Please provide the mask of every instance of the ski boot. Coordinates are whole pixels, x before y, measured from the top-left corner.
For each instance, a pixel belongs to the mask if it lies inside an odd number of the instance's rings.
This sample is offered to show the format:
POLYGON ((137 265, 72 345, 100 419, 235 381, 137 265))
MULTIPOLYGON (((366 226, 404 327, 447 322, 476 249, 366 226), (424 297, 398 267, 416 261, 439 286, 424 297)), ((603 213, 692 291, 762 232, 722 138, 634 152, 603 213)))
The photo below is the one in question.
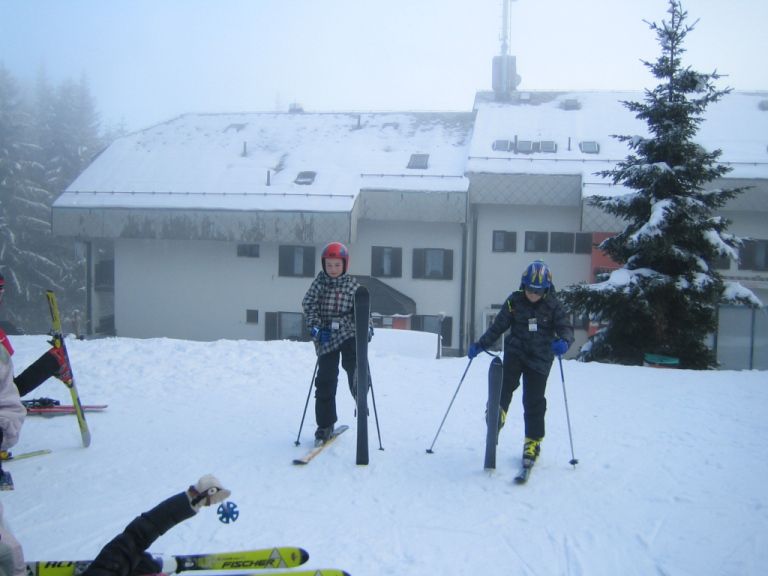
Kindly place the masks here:
POLYGON ((522 458, 524 467, 532 467, 540 453, 540 448, 541 440, 527 437, 525 439, 522 458))

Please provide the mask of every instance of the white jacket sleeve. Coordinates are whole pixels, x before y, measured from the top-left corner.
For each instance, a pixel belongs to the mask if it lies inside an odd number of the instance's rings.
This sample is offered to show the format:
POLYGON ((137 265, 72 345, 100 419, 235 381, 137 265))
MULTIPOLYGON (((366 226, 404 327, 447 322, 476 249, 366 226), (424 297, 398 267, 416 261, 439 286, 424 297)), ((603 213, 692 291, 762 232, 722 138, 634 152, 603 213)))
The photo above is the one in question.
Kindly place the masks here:
POLYGON ((22 425, 27 411, 22 404, 15 384, 13 380, 13 364, 10 356, 4 347, 0 346, 0 427, 3 432, 3 440, 0 449, 7 450, 17 443, 22 425))
POLYGON ((12 576, 26 576, 26 568, 22 547, 11 532, 6 527, 3 520, 3 512, 2 505, 0 502, 0 574, 12 576))

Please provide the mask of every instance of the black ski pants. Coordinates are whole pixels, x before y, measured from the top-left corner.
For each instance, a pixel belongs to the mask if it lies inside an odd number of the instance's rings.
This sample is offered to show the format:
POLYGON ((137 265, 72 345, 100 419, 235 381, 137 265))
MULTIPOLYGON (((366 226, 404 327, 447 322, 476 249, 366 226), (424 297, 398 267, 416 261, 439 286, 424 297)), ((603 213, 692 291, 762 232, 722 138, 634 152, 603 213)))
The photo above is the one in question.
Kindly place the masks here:
POLYGON ((18 389, 20 397, 23 397, 39 386, 49 378, 57 374, 60 368, 57 358, 48 350, 20 374, 13 379, 18 389))
POLYGON ((356 368, 356 339, 352 337, 342 342, 338 349, 319 356, 318 361, 318 369, 315 381, 315 414, 318 427, 329 427, 337 421, 336 404, 335 400, 339 373, 339 362, 341 358, 341 365, 347 374, 349 388, 354 397, 354 376, 356 368))
POLYGON ((520 380, 522 375, 523 393, 522 402, 524 411, 525 436, 534 439, 542 439, 545 434, 545 416, 547 404, 545 394, 548 375, 532 370, 526 366, 524 361, 514 355, 505 352, 503 362, 503 381, 501 397, 501 408, 508 413, 513 394, 520 385, 520 380))

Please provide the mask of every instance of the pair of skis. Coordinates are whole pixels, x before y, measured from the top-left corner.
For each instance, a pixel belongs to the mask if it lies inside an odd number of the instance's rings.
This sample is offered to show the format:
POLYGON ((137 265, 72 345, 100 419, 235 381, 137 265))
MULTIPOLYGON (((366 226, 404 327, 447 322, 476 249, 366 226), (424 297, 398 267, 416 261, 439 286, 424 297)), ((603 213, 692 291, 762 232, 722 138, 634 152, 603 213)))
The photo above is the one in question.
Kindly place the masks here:
MULTIPOLYGON (((281 569, 299 567, 309 560, 309 553, 301 547, 276 547, 232 552, 186 555, 176 555, 166 559, 165 563, 177 565, 174 574, 190 571, 221 571, 222 576, 275 576, 279 574, 298 576, 350 576, 345 571, 336 569, 300 570, 302 571, 285 572, 281 569), (279 568, 279 572, 272 571, 279 568)), ((27 576, 77 576, 87 569, 92 561, 40 561, 27 563, 27 576)), ((161 556, 158 561, 164 560, 161 556)))
MULTIPOLYGON (((70 370, 70 374, 72 374, 72 368, 63 335, 61 319, 55 293, 49 289, 46 294, 52 321, 51 342, 53 347, 62 351, 70 370)), ((74 412, 77 418, 79 428, 81 433, 82 443, 84 447, 89 447, 91 440, 91 434, 85 416, 73 375, 71 375, 68 381, 64 382, 70 392, 74 412)))
MULTIPOLYGON (((50 342, 53 347, 62 351, 71 372, 71 366, 62 331, 61 319, 55 294, 49 290, 46 294, 52 321, 51 338, 50 342)), ((70 375, 69 380, 64 382, 71 394, 73 406, 79 425, 83 446, 86 447, 90 445, 91 439, 90 433, 73 376, 70 375)), ((14 490, 13 478, 10 473, 0 468, 0 490, 14 490)), ((0 460, 14 460, 49 453, 50 449, 15 455, 8 455, 0 460)))
MULTIPOLYGON (((496 450, 500 430, 499 426, 500 404, 503 379, 503 364, 499 357, 495 355, 489 367, 488 384, 488 399, 486 419, 487 425, 486 445, 484 467, 488 472, 496 469, 496 450)), ((528 481, 533 465, 533 461, 524 459, 520 470, 513 480, 517 484, 524 484, 528 481)))
MULTIPOLYGON (((27 411, 27 415, 34 415, 50 417, 60 415, 67 415, 76 414, 76 405, 63 405, 57 400, 49 398, 38 398, 31 400, 22 400, 22 404, 24 405, 27 411)), ((100 404, 96 405, 81 405, 83 412, 100 412, 105 410, 109 406, 105 404, 100 404)))
MULTIPOLYGON (((368 417, 368 391, 370 384, 370 377, 368 361, 368 345, 370 310, 370 295, 368 289, 364 286, 360 286, 355 290, 354 301, 354 310, 356 353, 355 381, 356 385, 357 439, 356 464, 365 465, 369 464, 368 435, 367 421, 368 417)), ((333 444, 338 437, 350 427, 346 425, 342 425, 335 429, 331 438, 307 452, 304 456, 293 460, 294 465, 306 465, 328 447, 333 444)))

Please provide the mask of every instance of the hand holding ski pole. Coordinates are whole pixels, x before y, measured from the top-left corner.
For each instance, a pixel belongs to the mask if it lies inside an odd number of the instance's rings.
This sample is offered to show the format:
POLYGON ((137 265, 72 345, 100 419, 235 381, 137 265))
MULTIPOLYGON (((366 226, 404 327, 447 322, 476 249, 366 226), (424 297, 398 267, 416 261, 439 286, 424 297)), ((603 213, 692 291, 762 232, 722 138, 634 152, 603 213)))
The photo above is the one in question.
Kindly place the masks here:
POLYGON ((213 475, 208 474, 200 478, 196 484, 189 487, 186 492, 191 507, 197 512, 204 506, 210 506, 224 501, 231 495, 231 491, 223 487, 222 483, 213 475))

